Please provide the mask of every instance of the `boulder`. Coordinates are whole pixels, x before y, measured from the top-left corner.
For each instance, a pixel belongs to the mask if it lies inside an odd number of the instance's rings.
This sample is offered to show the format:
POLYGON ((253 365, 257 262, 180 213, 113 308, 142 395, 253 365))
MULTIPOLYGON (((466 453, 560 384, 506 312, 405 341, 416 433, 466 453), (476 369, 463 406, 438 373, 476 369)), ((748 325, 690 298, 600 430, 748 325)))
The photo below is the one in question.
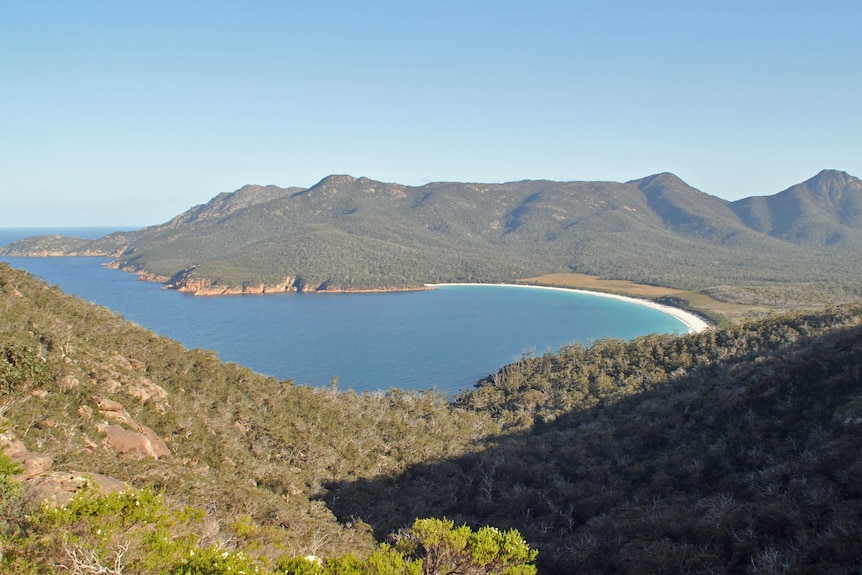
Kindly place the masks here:
POLYGON ((30 479, 49 470, 53 463, 52 458, 48 455, 26 451, 21 451, 9 456, 12 460, 18 463, 24 468, 23 472, 15 477, 21 481, 25 481, 30 479))
POLYGON ((103 412, 125 412, 124 407, 119 403, 111 399, 94 397, 95 402, 96 401, 98 409, 103 412))
POLYGON ((155 459, 169 457, 171 453, 164 441, 155 434, 152 430, 145 426, 140 426, 140 432, 132 431, 119 426, 104 423, 97 426, 98 430, 106 435, 103 445, 116 451, 118 454, 136 458, 151 457, 155 459))
POLYGON ((26 495, 38 501, 44 501, 54 507, 67 505, 77 493, 86 487, 92 487, 105 494, 123 491, 130 489, 128 485, 121 481, 110 477, 94 473, 56 472, 43 473, 25 482, 23 486, 26 495))
POLYGON ((14 454, 27 451, 26 447, 11 431, 5 431, 0 434, 0 450, 9 456, 13 456, 14 454))
POLYGON ((125 393, 137 399, 142 403, 152 401, 160 411, 164 412, 164 408, 169 406, 167 400, 167 391, 162 387, 156 384, 146 377, 140 376, 137 382, 128 383, 124 389, 125 393))
POLYGON ((121 404, 113 400, 105 398, 94 397, 100 415, 112 420, 120 422, 132 427, 137 427, 137 424, 128 412, 124 408, 121 404))

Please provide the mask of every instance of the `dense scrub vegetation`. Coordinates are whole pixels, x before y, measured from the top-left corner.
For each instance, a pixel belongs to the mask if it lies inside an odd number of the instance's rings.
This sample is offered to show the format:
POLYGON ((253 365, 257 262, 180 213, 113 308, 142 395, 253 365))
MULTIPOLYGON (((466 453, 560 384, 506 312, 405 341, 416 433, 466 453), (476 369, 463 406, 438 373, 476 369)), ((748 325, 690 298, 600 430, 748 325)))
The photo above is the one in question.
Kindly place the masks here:
POLYGON ((456 418, 445 399, 429 394, 390 393, 361 395, 305 387, 259 375, 236 364, 223 364, 213 352, 187 349, 128 322, 109 311, 65 295, 4 264, 0 266, 0 337, 2 344, 0 407, 7 428, 18 435, 30 450, 51 456, 57 470, 87 470, 123 480, 133 486, 155 488, 177 503, 206 509, 206 531, 219 540, 236 541, 236 517, 247 517, 264 555, 280 553, 340 555, 347 552, 366 553, 376 545, 367 526, 360 518, 341 524, 317 498, 324 482, 395 473, 411 464, 461 453, 499 430, 487 415, 465 413, 456 418), (118 400, 136 421, 153 429, 174 454, 158 461, 120 457, 102 447, 104 434, 98 430, 99 418, 92 415, 99 397, 118 400))
POLYGON ((330 486, 338 513, 361 513, 380 531, 431 508, 465 521, 515 526, 540 548, 540 566, 557 573, 730 572, 772 572, 805 573, 844 572, 857 566, 862 548, 857 536, 862 505, 859 477, 862 442, 862 309, 854 306, 815 314, 785 316, 683 337, 650 336, 629 342, 602 340, 587 350, 575 345, 558 354, 527 358, 504 368, 457 402, 480 412, 492 411, 508 432, 480 453, 413 467, 402 476, 330 486), (375 495, 396 485, 402 495, 397 506, 375 495))
POLYGON ((24 273, 0 264, 0 410, 3 426, 34 451, 51 456, 54 470, 95 472, 125 481, 138 491, 105 496, 87 492, 61 510, 40 508, 8 480, 16 468, 0 458, 0 566, 14 572, 66 572, 93 560, 121 572, 212 573, 241 568, 284 573, 430 573, 435 560, 461 565, 462 572, 530 573, 533 558, 542 573, 673 572, 756 573, 850 572, 858 569, 862 546, 858 537, 862 508, 862 306, 777 316, 684 336, 650 336, 628 341, 605 340, 516 361, 457 398, 399 392, 357 395, 349 391, 306 388, 259 375, 202 350, 190 350, 129 323, 110 312, 64 295, 24 273), (172 456, 158 459, 122 457, 106 446, 96 399, 111 398, 165 441, 172 456), (303 560, 305 554, 323 557, 322 565, 303 560))
MULTIPOLYGON (((351 553, 325 559, 314 556, 297 557, 286 554, 270 559, 259 554, 257 546, 250 544, 230 549, 207 536, 204 511, 190 507, 172 508, 163 497, 146 488, 105 495, 84 490, 63 507, 31 506, 25 515, 15 515, 14 500, 0 500, 0 512, 4 516, 1 565, 7 573, 62 573, 108 575, 138 574, 203 575, 237 574, 242 575, 427 575, 446 573, 520 575, 534 575, 536 554, 515 530, 501 531, 490 526, 474 531, 466 525, 456 527, 451 520, 419 519, 393 537, 394 544, 384 543, 371 552, 362 556, 351 553)), ((234 527, 239 538, 249 539, 257 528, 246 518, 239 518, 234 527)), ((3 469, 0 455, 0 478, 9 478, 3 469)))

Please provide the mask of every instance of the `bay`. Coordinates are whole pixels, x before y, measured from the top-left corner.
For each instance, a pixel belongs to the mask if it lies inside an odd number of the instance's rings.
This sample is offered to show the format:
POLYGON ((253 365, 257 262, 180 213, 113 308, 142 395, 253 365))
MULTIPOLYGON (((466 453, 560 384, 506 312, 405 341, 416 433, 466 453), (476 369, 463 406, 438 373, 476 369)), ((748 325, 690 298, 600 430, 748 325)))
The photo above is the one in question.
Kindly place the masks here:
MULTIPOLYGON (((686 324, 661 311, 631 302, 565 290, 532 289, 512 286, 441 286, 429 291, 359 294, 294 293, 216 297, 199 297, 164 289, 158 284, 139 281, 136 276, 103 267, 106 259, 85 257, 37 258, 4 257, 0 260, 30 272, 70 293, 115 311, 127 319, 190 347, 215 350, 223 360, 236 362, 265 374, 314 386, 328 385, 337 376, 340 389, 363 391, 397 388, 408 390, 434 389, 452 395, 471 387, 478 380, 526 354, 541 354, 575 342, 588 343, 604 337, 630 338, 649 333, 685 333, 686 324)), ((57 233, 94 239, 114 230, 100 229, 65 229, 57 233)), ((35 235, 29 230, 0 230, 0 246, 26 234, 35 235)))

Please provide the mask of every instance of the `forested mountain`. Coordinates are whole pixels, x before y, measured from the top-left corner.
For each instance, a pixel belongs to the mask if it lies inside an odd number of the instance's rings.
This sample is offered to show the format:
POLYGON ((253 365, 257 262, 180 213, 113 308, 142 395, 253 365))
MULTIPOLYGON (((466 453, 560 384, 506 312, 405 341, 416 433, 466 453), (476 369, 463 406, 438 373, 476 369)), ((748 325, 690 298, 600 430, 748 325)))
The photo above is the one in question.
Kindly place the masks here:
POLYGON ((690 290, 726 285, 762 289, 828 285, 835 298, 856 299, 862 267, 862 182, 842 172, 824 171, 813 178, 776 195, 729 202, 701 192, 669 173, 624 183, 529 181, 495 184, 440 182, 415 187, 344 176, 330 176, 308 189, 248 186, 230 194, 221 194, 162 225, 88 241, 54 237, 30 239, 12 244, 1 252, 6 255, 101 254, 115 258, 122 269, 143 273, 176 288, 205 294, 287 290, 362 290, 415 288, 428 282, 505 281, 557 272, 578 272, 690 290))
POLYGON ((852 248, 857 247, 862 231, 862 181, 843 172, 824 171, 813 178, 773 196, 749 198, 732 203, 731 207, 749 227, 778 238, 805 245, 839 245, 852 248))
POLYGON ((858 535, 862 504, 862 306, 854 305, 752 320, 687 336, 647 336, 630 341, 604 340, 518 361, 479 381, 475 390, 452 399, 396 391, 365 395, 297 386, 219 361, 212 352, 190 350, 0 263, 0 448, 24 469, 21 474, 0 454, 0 572, 200 573, 245 572, 308 574, 442 573, 447 568, 469 573, 531 573, 529 546, 539 550, 537 564, 541 573, 846 573, 858 571, 862 542, 858 535), (310 553, 324 559, 321 565, 299 558, 310 553), (44 497, 64 507, 38 506, 44 497))

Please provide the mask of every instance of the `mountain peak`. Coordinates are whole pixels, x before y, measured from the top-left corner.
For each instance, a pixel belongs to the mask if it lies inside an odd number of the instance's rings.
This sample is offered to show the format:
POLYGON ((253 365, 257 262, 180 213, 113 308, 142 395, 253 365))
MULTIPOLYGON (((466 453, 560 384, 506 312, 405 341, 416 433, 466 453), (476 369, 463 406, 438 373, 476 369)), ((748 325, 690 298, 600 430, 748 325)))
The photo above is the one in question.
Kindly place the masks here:
POLYGON ((733 202, 734 210, 747 225, 776 237, 792 241, 829 245, 838 244, 846 240, 848 234, 857 234, 862 225, 862 181, 842 171, 826 169, 806 181, 792 186, 772 196, 753 197, 733 202))
POLYGON ((674 174, 670 172, 662 172, 626 182, 630 184, 634 184, 641 188, 649 186, 656 183, 661 184, 676 184, 680 183, 686 185, 684 181, 674 174))
POLYGON ((643 192, 649 195, 657 193, 663 194, 672 190, 676 191, 687 190, 695 190, 689 184, 674 174, 669 172, 662 172, 639 179, 626 182, 635 185, 643 192))
POLYGON ((857 178, 850 175, 845 171, 838 170, 832 169, 822 169, 818 174, 813 177, 809 179, 809 181, 826 178, 837 178, 846 181, 857 178))
POLYGON ((842 211, 846 202, 859 203, 862 199, 862 180, 850 175, 844 171, 832 170, 822 170, 818 174, 802 183, 789 188, 780 194, 807 197, 823 208, 842 211))
POLYGON ((358 179, 348 174, 334 174, 326 177, 321 180, 311 188, 354 184, 358 179))
POLYGON ((265 186, 249 184, 231 193, 223 193, 216 196, 203 206, 204 211, 217 216, 221 216, 257 204, 266 202, 278 197, 284 196, 294 192, 297 188, 282 188, 272 185, 265 186))
POLYGON ((852 193, 862 191, 862 180, 850 175, 846 172, 842 171, 828 169, 824 169, 816 175, 803 183, 802 185, 806 187, 813 195, 833 200, 848 192, 852 193))

